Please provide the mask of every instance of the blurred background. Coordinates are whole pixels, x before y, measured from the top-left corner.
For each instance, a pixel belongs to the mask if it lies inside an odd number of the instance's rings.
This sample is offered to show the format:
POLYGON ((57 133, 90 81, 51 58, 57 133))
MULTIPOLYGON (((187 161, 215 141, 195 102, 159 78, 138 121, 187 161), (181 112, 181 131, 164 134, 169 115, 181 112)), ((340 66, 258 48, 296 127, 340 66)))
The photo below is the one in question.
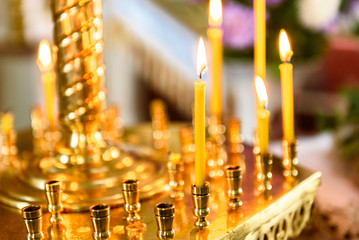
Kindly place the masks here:
MULTIPOLYGON (((267 80, 271 121, 270 133, 272 141, 271 148, 274 153, 281 154, 280 141, 282 136, 280 80, 278 66, 280 62, 278 50, 278 36, 280 29, 285 28, 291 41, 293 53, 296 134, 300 140, 299 151, 300 163, 310 169, 323 171, 323 183, 317 199, 318 213, 308 228, 304 239, 318 239, 324 236, 328 239, 359 239, 359 77, 359 0, 267 0, 267 80)), ((208 0, 103 0, 103 5, 107 98, 109 104, 118 104, 125 127, 150 119, 148 104, 152 99, 161 98, 167 103, 170 121, 191 121, 191 107, 193 100, 193 81, 197 79, 195 57, 198 37, 206 35, 208 12, 208 0)), ((0 112, 10 111, 14 113, 16 130, 23 130, 30 127, 30 110, 37 104, 43 105, 43 92, 39 70, 36 64, 38 44, 43 38, 52 42, 53 26, 49 0, 1 0, 0 5, 0 112)), ((242 122, 242 131, 246 141, 251 143, 255 124, 255 101, 253 81, 253 55, 254 25, 252 0, 223 0, 224 60, 224 89, 223 99, 226 115, 239 117, 242 122)))

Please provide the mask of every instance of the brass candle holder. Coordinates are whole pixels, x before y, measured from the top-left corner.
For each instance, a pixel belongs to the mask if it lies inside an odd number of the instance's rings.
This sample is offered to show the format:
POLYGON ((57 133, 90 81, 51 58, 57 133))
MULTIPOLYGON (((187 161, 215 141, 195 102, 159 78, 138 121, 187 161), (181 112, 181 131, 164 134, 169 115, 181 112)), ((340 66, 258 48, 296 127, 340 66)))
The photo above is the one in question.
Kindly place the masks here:
POLYGON ((272 154, 268 153, 263 154, 259 152, 258 151, 255 155, 255 164, 256 176, 255 181, 256 189, 256 196, 264 194, 264 195, 267 199, 270 195, 269 193, 272 188, 271 182, 272 176, 272 169, 273 161, 272 154))
POLYGON ((135 179, 128 179, 130 180, 125 180, 122 182, 124 201, 125 199, 125 204, 124 206, 125 210, 128 214, 128 215, 126 219, 129 223, 137 221, 141 219, 140 215, 137 213, 140 211, 141 207, 139 200, 140 196, 139 181, 135 179))
POLYGON ((168 118, 167 116, 165 103, 162 100, 156 99, 151 102, 150 109, 152 122, 153 132, 153 146, 156 150, 165 151, 167 150, 168 146, 168 135, 169 133, 167 127, 167 122, 168 118))
POLYGON ((298 142, 296 139, 294 142, 290 143, 288 141, 284 140, 282 142, 283 156, 282 163, 284 168, 284 172, 283 173, 286 178, 287 182, 291 185, 295 185, 296 179, 298 175, 297 164, 298 164, 297 151, 298 142))
POLYGON ((46 182, 45 183, 45 189, 46 197, 48 205, 48 210, 51 214, 50 221, 52 223, 58 223, 63 220, 62 215, 61 217, 61 212, 63 208, 62 203, 62 189, 61 182, 56 180, 51 180, 46 182))
POLYGON ((110 221, 110 207, 106 204, 100 204, 90 207, 92 225, 94 230, 93 235, 93 236, 95 240, 105 240, 110 238, 110 233, 109 229, 110 221))
POLYGON ((197 218, 197 219, 194 224, 197 227, 201 229, 202 228, 206 227, 210 224, 209 223, 206 219, 210 212, 208 205, 210 193, 210 186, 208 182, 204 182, 206 183, 201 187, 198 187, 194 185, 192 185, 192 196, 194 204, 194 214, 197 218))
POLYGON ((42 210, 40 206, 34 206, 33 205, 22 208, 22 215, 24 219, 26 227, 28 233, 27 238, 29 240, 38 240, 43 239, 42 226, 42 210))
POLYGON ((160 239, 173 239, 175 235, 175 232, 173 228, 173 224, 175 213, 175 206, 171 203, 162 203, 164 202, 157 204, 154 209, 155 214, 156 218, 156 222, 158 227, 157 236, 160 239))
POLYGON ((178 199, 182 199, 184 196, 184 164, 182 161, 178 162, 174 162, 170 161, 167 164, 168 171, 169 177, 169 185, 171 189, 170 196, 171 198, 178 199))
POLYGON ((242 201, 240 201, 240 197, 242 194, 242 190, 241 186, 242 180, 241 170, 240 166, 236 165, 230 165, 225 167, 225 174, 227 181, 227 188, 228 186, 227 195, 229 199, 229 200, 228 204, 231 209, 235 209, 242 206, 242 201))

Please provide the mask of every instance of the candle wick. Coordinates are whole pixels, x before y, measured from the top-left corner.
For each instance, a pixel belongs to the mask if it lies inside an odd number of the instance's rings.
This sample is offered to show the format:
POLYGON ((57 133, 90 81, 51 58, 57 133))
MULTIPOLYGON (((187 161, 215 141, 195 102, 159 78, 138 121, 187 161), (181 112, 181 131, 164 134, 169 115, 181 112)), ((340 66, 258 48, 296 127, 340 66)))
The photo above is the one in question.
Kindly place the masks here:
POLYGON ((202 76, 207 69, 207 66, 205 65, 203 65, 202 69, 201 69, 199 74, 199 78, 202 79, 202 76))

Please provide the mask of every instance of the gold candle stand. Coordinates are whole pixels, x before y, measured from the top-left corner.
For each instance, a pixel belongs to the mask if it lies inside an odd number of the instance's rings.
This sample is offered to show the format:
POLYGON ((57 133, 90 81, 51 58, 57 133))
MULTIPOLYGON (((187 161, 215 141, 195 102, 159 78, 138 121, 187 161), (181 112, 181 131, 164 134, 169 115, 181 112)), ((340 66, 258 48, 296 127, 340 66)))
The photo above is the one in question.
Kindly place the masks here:
POLYGON ((282 163, 284 168, 284 172, 283 173, 286 179, 288 184, 292 186, 296 183, 296 179, 298 175, 297 164, 298 166, 297 149, 298 145, 298 141, 296 139, 294 142, 290 143, 288 141, 284 140, 282 142, 283 156, 282 163))
POLYGON ((154 209, 156 219, 157 227, 158 227, 157 236, 160 239, 173 239, 175 235, 175 232, 173 228, 173 224, 175 213, 175 206, 171 203, 166 203, 162 202, 158 204, 157 204, 154 209))
POLYGON ((229 199, 229 200, 228 204, 231 209, 235 209, 241 207, 243 203, 240 201, 240 197, 242 194, 242 190, 241 185, 242 179, 241 170, 240 166, 236 165, 230 165, 225 167, 225 174, 227 182, 227 195, 229 199))
POLYGON ((134 222, 140 220, 141 218, 138 214, 139 210, 140 212, 141 206, 139 200, 140 196, 139 181, 135 179, 128 179, 130 180, 125 180, 122 182, 124 199, 125 199, 125 210, 128 214, 127 218, 126 218, 129 223, 134 222))
POLYGON ((63 220, 62 215, 61 217, 61 212, 63 208, 62 203, 62 189, 61 182, 56 180, 51 180, 46 182, 45 183, 45 189, 46 197, 48 204, 48 210, 51 214, 50 221, 52 223, 58 223, 63 220))
POLYGON ((22 213, 25 223, 28 234, 27 237, 28 240, 39 240, 43 239, 42 226, 42 208, 39 206, 31 206, 33 205, 25 207, 22 209, 22 213))
POLYGON ((272 175, 272 171, 273 159, 272 154, 268 153, 261 154, 260 152, 255 154, 255 167, 256 175, 255 179, 256 191, 257 196, 262 195, 266 198, 270 198, 270 192, 272 188, 272 182, 271 184, 272 175))
POLYGON ((100 204, 90 207, 92 225, 94 230, 93 234, 93 238, 96 240, 105 240, 109 239, 111 234, 110 233, 109 229, 110 221, 110 208, 108 205, 104 204, 100 204))
POLYGON ((184 178, 184 163, 182 162, 173 162, 169 161, 167 164, 169 179, 169 185, 171 189, 170 196, 172 198, 179 200, 183 198, 184 196, 184 183, 185 185, 184 178))
POLYGON ((210 192, 210 186, 208 182, 204 182, 206 183, 201 187, 198 187, 194 185, 192 185, 192 197, 194 204, 194 211, 193 209, 194 214, 197 218, 197 219, 194 224, 197 227, 201 229, 208 226, 210 224, 209 223, 206 218, 209 215, 210 211, 208 204, 209 200, 210 192))

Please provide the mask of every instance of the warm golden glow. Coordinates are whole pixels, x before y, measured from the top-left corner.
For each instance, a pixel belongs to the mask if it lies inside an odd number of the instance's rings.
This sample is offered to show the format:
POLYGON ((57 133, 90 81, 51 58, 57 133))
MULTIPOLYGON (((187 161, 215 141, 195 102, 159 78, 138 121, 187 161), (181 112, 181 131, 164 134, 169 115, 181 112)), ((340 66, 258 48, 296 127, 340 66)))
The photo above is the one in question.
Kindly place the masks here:
POLYGON ((284 29, 283 28, 280 32, 279 45, 280 53, 280 57, 282 62, 289 62, 293 54, 288 37, 284 29))
POLYGON ((53 64, 52 57, 51 47, 48 41, 46 40, 42 40, 40 43, 38 51, 38 58, 37 63, 41 71, 49 71, 53 68, 53 64))
POLYGON ((209 17, 208 22, 209 20, 209 25, 213 27, 219 27, 222 23, 222 5, 221 0, 210 0, 209 7, 209 17))
POLYGON ((199 40, 197 51, 197 73, 200 77, 201 78, 203 74, 207 71, 207 66, 206 53, 204 43, 202 37, 199 40))
POLYGON ((262 79, 258 75, 255 80, 255 84, 257 96, 261 107, 266 108, 268 103, 268 99, 266 87, 262 79))

